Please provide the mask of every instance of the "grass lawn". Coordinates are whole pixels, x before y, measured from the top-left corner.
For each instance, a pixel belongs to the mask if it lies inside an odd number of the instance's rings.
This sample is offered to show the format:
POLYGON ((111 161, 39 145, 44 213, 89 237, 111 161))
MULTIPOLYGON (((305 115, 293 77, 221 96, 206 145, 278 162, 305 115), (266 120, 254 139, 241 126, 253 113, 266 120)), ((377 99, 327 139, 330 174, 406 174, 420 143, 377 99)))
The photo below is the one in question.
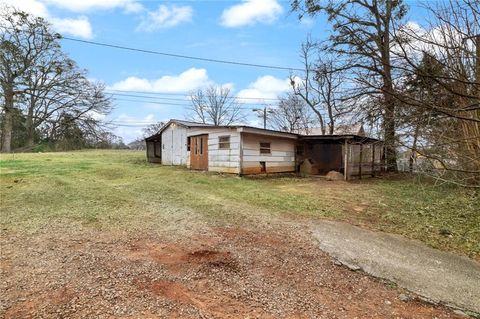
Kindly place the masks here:
POLYGON ((266 178, 243 178, 190 171, 183 168, 162 166, 146 163, 144 152, 130 151, 80 151, 78 152, 23 154, 2 154, 0 162, 1 216, 1 232, 18 231, 34 232, 53 223, 68 226, 80 225, 93 228, 125 231, 162 230, 161 226, 173 221, 188 227, 196 223, 217 224, 239 224, 248 222, 248 217, 258 213, 306 219, 327 218, 347 221, 362 226, 399 234, 422 241, 433 247, 463 254, 475 259, 480 259, 480 192, 446 185, 439 186, 409 178, 380 178, 351 182, 328 182, 320 179, 284 177, 266 178))

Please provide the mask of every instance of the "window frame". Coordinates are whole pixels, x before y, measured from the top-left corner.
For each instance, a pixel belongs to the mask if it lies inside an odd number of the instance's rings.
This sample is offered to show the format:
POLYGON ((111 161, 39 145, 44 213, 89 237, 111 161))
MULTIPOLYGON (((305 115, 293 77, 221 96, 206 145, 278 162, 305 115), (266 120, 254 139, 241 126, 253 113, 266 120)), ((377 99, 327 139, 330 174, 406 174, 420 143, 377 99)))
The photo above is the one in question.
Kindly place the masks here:
POLYGON ((231 148, 231 136, 229 135, 225 135, 223 136, 219 136, 218 139, 218 149, 221 150, 230 150, 231 148), (228 139, 228 141, 222 141, 222 139, 228 139))
POLYGON ((260 155, 271 155, 271 142, 261 142, 260 141, 259 146, 260 155), (268 144, 268 147, 266 146, 265 145, 266 144, 268 144), (263 145, 261 144, 265 144, 263 145))

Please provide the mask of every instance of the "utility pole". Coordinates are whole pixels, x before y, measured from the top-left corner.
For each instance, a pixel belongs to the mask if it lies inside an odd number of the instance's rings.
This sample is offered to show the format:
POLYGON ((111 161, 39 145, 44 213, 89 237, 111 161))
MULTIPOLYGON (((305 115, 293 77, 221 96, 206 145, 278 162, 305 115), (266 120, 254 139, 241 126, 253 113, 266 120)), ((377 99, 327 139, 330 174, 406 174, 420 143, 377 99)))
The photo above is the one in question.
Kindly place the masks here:
POLYGON ((262 109, 252 109, 252 111, 260 113, 260 112, 263 113, 263 126, 265 130, 267 126, 267 113, 273 113, 273 111, 269 109, 266 106, 262 109))

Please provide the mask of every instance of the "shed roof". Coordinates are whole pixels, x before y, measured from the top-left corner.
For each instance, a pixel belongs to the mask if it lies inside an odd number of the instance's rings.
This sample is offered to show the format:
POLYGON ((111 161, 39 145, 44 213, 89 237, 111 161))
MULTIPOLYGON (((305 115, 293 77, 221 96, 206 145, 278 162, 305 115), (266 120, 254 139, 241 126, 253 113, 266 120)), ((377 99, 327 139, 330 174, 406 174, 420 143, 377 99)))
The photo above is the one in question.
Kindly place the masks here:
POLYGON ((187 128, 194 127, 215 127, 215 125, 211 124, 201 123, 190 121, 174 119, 171 119, 155 134, 145 138, 146 141, 152 141, 160 139, 161 133, 169 126, 173 123, 187 128))

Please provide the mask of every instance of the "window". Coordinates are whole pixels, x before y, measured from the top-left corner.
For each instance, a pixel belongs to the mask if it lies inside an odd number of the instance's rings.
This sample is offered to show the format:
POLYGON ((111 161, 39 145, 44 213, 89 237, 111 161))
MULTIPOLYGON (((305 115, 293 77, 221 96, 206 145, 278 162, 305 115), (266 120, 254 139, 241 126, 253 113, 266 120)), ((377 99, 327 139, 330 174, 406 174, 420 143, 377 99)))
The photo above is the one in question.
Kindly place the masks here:
POLYGON ((271 154, 271 143, 267 142, 261 142, 260 145, 260 154, 271 154))
POLYGON ((230 136, 220 136, 219 139, 219 149, 230 149, 230 136))
POLYGON ((187 137, 187 151, 191 151, 191 147, 190 142, 191 144, 191 138, 189 137, 187 137))
POLYGON ((296 154, 300 156, 303 156, 304 154, 304 145, 297 145, 296 148, 296 154))

